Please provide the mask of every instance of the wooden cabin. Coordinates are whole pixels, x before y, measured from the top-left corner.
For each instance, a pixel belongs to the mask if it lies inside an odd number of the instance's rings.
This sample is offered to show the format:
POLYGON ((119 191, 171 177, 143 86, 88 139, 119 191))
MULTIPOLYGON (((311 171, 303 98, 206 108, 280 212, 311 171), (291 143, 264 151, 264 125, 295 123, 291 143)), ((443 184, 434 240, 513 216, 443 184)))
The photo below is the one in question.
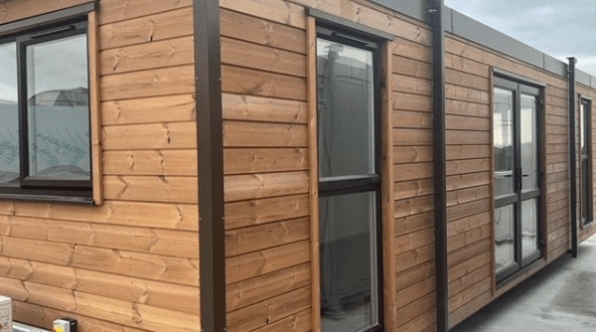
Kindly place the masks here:
POLYGON ((446 331, 560 257, 577 253, 577 243, 594 234, 594 123, 592 98, 596 98, 596 78, 504 35, 433 0, 390 1, 381 0, 0 0, 0 295, 13 298, 15 321, 47 329, 55 318, 73 317, 82 332, 210 331, 224 332, 446 331))

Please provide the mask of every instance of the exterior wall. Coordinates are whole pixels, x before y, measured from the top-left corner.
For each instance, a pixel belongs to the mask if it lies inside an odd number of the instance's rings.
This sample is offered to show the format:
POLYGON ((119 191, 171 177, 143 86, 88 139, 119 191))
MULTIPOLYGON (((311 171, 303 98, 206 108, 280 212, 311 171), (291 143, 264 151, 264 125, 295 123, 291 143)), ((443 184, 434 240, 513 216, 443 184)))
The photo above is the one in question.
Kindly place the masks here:
MULTIPOLYGON (((593 222, 585 226, 578 221, 578 242, 582 242, 590 237, 596 233, 596 224, 593 222)), ((596 99, 596 91, 592 88, 586 86, 582 84, 577 84, 577 92, 580 96, 589 98, 596 99)), ((596 126, 595 128, 596 121, 595 117, 594 112, 596 106, 592 100, 592 111, 591 109, 592 117, 592 157, 596 156, 595 143, 595 137, 596 126)), ((594 200, 596 192, 596 187, 593 182, 593 191, 592 196, 594 200)), ((596 211, 596 205, 593 201, 593 216, 596 211)), ((596 160, 592 160, 592 165, 594 168, 595 161, 596 160)), ((577 132, 578 134, 578 141, 579 143, 579 126, 577 132)), ((576 123, 579 125, 579 119, 576 123)), ((579 144, 578 146, 578 152, 579 150, 579 144)), ((579 164, 579 158, 578 160, 578 166, 579 164)), ((594 174, 594 171, 591 173, 594 174)), ((579 111, 578 116, 579 118, 579 111)), ((579 203, 579 197, 578 200, 579 203)))
MULTIPOLYGON (((82 332, 113 331, 200 331, 199 311, 197 171, 192 1, 148 0, 142 1, 101 0, 99 14, 100 76, 103 149, 103 205, 94 207, 60 204, 43 204, 0 201, 0 294, 12 297, 15 303, 15 320, 49 328, 52 320, 64 316, 77 318, 82 332)), ((0 23, 23 18, 86 2, 82 0, 58 1, 27 0, 23 1, 0 1, 0 23)))
MULTIPOLYGON (((308 165, 306 69, 306 36, 303 16, 300 24, 288 25, 245 14, 237 10, 248 3, 233 1, 228 4, 222 3, 220 15, 221 28, 223 125, 224 137, 224 187, 226 243, 226 272, 227 330, 231 332, 258 331, 307 331, 311 329, 311 286, 308 165)), ((266 17, 271 12, 263 10, 256 13, 266 17)))
MULTIPOLYGON (((384 236, 385 276, 385 322, 387 331, 435 331, 435 282, 431 33, 426 25, 363 0, 220 0, 224 159, 227 329, 232 332, 317 331, 316 269, 311 257, 316 226, 311 204, 316 200, 316 172, 308 168, 316 143, 308 129, 317 119, 309 116, 309 64, 308 23, 304 8, 309 7, 395 35, 386 48, 384 90, 391 125, 385 137, 391 147, 383 180, 393 187, 384 199, 384 228, 393 232, 384 236)), ((79 319, 81 331, 200 331, 198 252, 197 159, 192 0, 101 0, 99 15, 100 74, 104 203, 98 207, 0 201, 0 293, 15 299, 15 320, 48 328, 52 320, 65 315, 79 319)), ((568 91, 566 79, 513 59, 453 35, 446 36, 447 192, 450 327, 455 325, 566 252, 569 246, 568 91), (498 290, 495 285, 494 264, 492 113, 492 68, 500 69, 546 84, 544 115, 545 187, 545 259, 498 290)), ((83 0, 67 0, 50 5, 39 0, 0 1, 0 24, 87 2, 83 0)), ((579 231, 581 240, 596 232, 595 225, 579 231)), ((592 88, 579 86, 578 93, 596 98, 592 88)))
POLYGON ((451 35, 446 40, 446 67, 447 115, 448 203, 449 296, 450 326, 455 325, 536 271, 536 267, 529 270, 501 289, 495 288, 494 273, 493 213, 492 174, 492 68, 498 68, 547 85, 545 89, 544 130, 546 141, 544 145, 546 158, 544 198, 546 202, 546 216, 543 226, 546 236, 546 259, 540 266, 563 255, 569 247, 568 168, 568 136, 567 83, 566 79, 547 73, 451 35))
POLYGON ((220 1, 221 13, 225 175, 228 330, 234 331, 308 331, 312 329, 313 300, 312 296, 311 227, 314 217, 309 214, 309 174, 308 167, 309 145, 307 134, 307 28, 305 7, 309 7, 374 28, 394 34, 396 38, 387 48, 390 52, 391 74, 387 84, 392 121, 396 124, 391 132, 394 179, 385 175, 384 181, 395 182, 392 207, 395 215, 384 223, 395 223, 395 246, 385 248, 384 255, 396 263, 396 271, 384 277, 393 293, 385 298, 393 298, 390 313, 386 313, 387 329, 397 331, 434 329, 435 312, 434 275, 434 229, 432 189, 432 118, 430 44, 430 32, 426 26, 372 4, 353 1, 292 1, 268 0, 264 1, 220 1))
MULTIPOLYGON (((430 34, 427 26, 372 4, 358 1, 253 1, 239 2, 221 1, 226 202, 226 245, 228 285, 228 327, 234 331, 310 331, 313 309, 310 285, 315 285, 309 251, 310 227, 317 216, 308 215, 309 175, 307 161, 310 145, 307 135, 306 48, 307 25, 303 9, 309 7, 396 35, 389 44, 391 74, 387 83, 391 108, 392 168, 395 243, 383 252, 395 258, 395 273, 384 277, 395 291, 393 299, 385 293, 387 330, 428 331, 435 330, 435 279, 433 193, 432 74, 430 34), (279 258, 282 252, 288 252, 288 259, 279 258)), ((450 34, 446 41, 448 236, 450 326, 454 326, 567 251, 569 246, 567 92, 567 80, 450 34), (546 246, 544 259, 501 288, 495 287, 494 264, 492 169, 492 68, 497 68, 546 84, 543 131, 545 135, 544 224, 546 246)))

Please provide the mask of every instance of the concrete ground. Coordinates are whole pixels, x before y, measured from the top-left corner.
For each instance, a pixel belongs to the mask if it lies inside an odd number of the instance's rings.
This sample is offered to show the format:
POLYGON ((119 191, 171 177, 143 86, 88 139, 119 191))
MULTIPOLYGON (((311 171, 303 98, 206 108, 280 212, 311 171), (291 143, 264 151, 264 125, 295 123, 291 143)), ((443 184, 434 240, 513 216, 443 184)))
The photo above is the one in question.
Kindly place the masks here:
POLYGON ((515 332, 519 331, 530 332, 567 332, 596 331, 596 235, 578 245, 578 258, 574 259, 567 255, 557 260, 544 269, 451 330, 453 332, 515 332))

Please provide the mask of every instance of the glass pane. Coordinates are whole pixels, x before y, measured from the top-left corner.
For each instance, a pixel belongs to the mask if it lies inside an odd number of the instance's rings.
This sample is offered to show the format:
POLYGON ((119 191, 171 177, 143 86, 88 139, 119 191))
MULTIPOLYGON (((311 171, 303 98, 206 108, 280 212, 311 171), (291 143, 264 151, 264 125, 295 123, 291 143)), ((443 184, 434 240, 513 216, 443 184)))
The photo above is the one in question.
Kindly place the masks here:
POLYGON ((20 164, 19 157, 18 104, 17 82, 16 43, 7 43, 0 46, 0 140, 0 184, 4 184, 18 181, 20 164))
POLYGON ((495 99, 494 129, 495 177, 495 189, 497 197, 504 195, 514 193, 513 173, 514 165, 514 156, 513 137, 514 133, 513 104, 513 99, 514 95, 513 91, 505 90, 496 87, 494 91, 495 99))
POLYGON ((522 250, 523 258, 538 250, 538 242, 537 244, 538 234, 537 226, 538 220, 538 203, 537 199, 531 199, 522 202, 522 250))
POLYGON ((377 255, 376 230, 376 196, 374 192, 361 193, 320 198, 320 230, 321 252, 321 296, 322 332, 344 332, 359 331, 364 328, 378 324, 378 284, 376 259, 377 255))
POLYGON ((90 180, 89 133, 89 104, 87 52, 86 34, 38 44, 27 47, 28 124, 29 130, 29 175, 46 179, 90 180))
POLYGON ((580 105, 580 125, 579 123, 580 131, 580 141, 581 155, 583 156, 587 154, 586 141, 586 125, 585 120, 586 122, 585 104, 582 102, 580 105))
POLYGON ((538 188, 538 149, 537 126, 537 120, 536 97, 522 94, 521 97, 521 145, 522 181, 522 186, 523 190, 529 190, 538 188))
POLYGON ((319 152, 320 178, 324 178, 355 175, 375 174, 374 153, 374 121, 373 114, 374 104, 372 52, 321 39, 317 39, 318 102, 319 120, 319 152))
POLYGON ((495 236, 496 253, 496 271, 498 273, 504 268, 515 262, 515 247, 514 224, 514 205, 511 205, 495 209, 496 237, 495 236))
POLYGON ((590 186, 589 179, 589 173, 588 161, 584 160, 581 164, 581 181, 580 185, 581 189, 581 199, 580 203, 581 209, 581 220, 585 222, 590 222, 589 217, 589 210, 590 196, 588 190, 590 186))

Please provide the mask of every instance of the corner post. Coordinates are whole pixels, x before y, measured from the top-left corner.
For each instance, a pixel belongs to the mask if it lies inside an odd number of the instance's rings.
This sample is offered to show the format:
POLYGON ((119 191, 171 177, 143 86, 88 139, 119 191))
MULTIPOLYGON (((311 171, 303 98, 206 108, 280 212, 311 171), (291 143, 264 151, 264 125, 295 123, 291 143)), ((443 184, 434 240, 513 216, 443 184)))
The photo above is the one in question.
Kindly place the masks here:
POLYGON ((576 61, 575 57, 569 57, 568 71, 569 93, 569 128, 570 160, 570 207, 571 243, 571 248, 569 252, 573 258, 577 257, 578 236, 577 231, 578 224, 577 223, 577 161, 576 138, 576 84, 575 67, 576 61))
POLYGON ((195 81, 198 161, 199 221, 200 291, 201 332, 224 332, 226 328, 225 265, 223 174, 223 139, 222 116, 221 81, 220 23, 219 0, 193 0, 194 25, 195 81))
POLYGON ((448 310, 448 279, 447 246, 446 177, 446 131, 445 108, 445 64, 444 60, 445 50, 444 44, 445 40, 445 31, 443 27, 443 18, 444 0, 427 0, 428 18, 433 30, 433 42, 432 46, 433 58, 433 92, 434 166, 434 192, 435 232, 436 291, 436 304, 437 332, 445 332, 449 331, 448 310))

